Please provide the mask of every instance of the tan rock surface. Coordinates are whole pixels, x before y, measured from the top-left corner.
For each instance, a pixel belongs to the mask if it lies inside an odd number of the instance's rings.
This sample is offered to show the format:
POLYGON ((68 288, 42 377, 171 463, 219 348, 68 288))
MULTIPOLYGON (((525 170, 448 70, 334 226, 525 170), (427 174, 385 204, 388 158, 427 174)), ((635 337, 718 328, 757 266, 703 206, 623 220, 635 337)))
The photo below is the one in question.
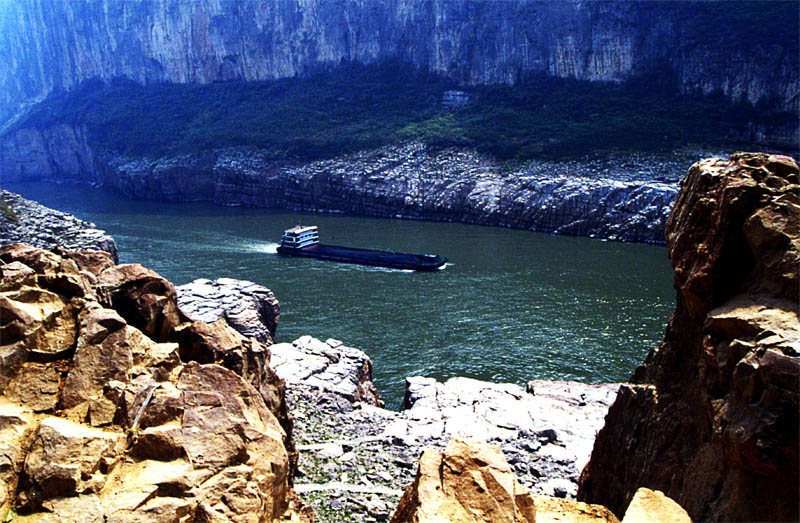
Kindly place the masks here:
POLYGON ((674 501, 665 495, 660 491, 655 491, 645 488, 638 489, 626 511, 622 523, 691 523, 691 519, 684 509, 674 501))
POLYGON ((396 523, 453 522, 536 522, 536 515, 533 496, 518 483, 500 448, 475 440, 463 440, 455 439, 450 441, 441 453, 433 449, 425 450, 420 459, 417 475, 413 483, 405 491, 391 520, 396 523))
POLYGON ((536 523, 600 523, 604 522, 613 523, 619 523, 618 519, 610 510, 603 506, 590 504, 568 499, 538 495, 534 496, 536 511, 536 523))
POLYGON ((13 508, 19 521, 111 521, 115 522, 214 521, 248 522, 281 520, 310 521, 312 517, 290 488, 294 447, 290 437, 291 419, 286 412, 282 381, 268 369, 270 352, 263 344, 243 337, 225 325, 211 326, 191 324, 179 313, 173 285, 142 266, 112 266, 106 254, 54 253, 17 245, 0 247, 0 259, 7 268, 0 283, 3 328, 0 349, 0 517, 13 508))
POLYGON ((735 521, 800 520, 797 494, 800 490, 800 393, 800 169, 792 158, 756 153, 736 153, 728 160, 711 159, 694 164, 684 181, 666 230, 668 250, 675 271, 676 307, 663 341, 653 349, 627 385, 623 385, 596 440, 591 460, 582 475, 579 499, 606 505, 620 516, 640 486, 660 490, 683 506, 693 519, 735 521))

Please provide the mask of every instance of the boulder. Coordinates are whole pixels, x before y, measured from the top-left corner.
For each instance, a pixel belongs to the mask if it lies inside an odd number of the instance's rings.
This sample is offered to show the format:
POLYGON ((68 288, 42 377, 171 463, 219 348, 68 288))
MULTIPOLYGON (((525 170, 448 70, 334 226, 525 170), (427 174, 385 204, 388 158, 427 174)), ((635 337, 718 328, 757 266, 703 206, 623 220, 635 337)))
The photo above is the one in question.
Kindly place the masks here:
POLYGON ((379 393, 372 380, 372 361, 365 353, 357 349, 345 346, 341 341, 329 339, 325 343, 310 336, 304 336, 291 343, 281 343, 270 346, 272 357, 270 365, 281 378, 289 384, 313 387, 337 393, 352 401, 359 401, 378 406, 384 406, 379 393))
POLYGON ((660 491, 655 491, 645 488, 638 489, 625 513, 622 523, 648 523, 652 522, 667 523, 691 523, 692 520, 683 508, 660 491))
MULTIPOLYGON (((534 496, 537 523, 556 523, 560 522, 579 523, 599 523, 603 522, 614 523, 620 522, 611 511, 602 505, 594 505, 572 500, 540 495, 534 496)), ((651 521, 660 521, 656 519, 651 521)))
POLYGON ((114 309, 132 326, 140 330, 154 341, 161 342, 170 341, 175 328, 186 319, 177 306, 177 295, 173 285, 155 272, 137 264, 125 264, 107 268, 99 276, 100 301, 104 306, 114 309))
POLYGON ((800 171, 792 158, 759 153, 736 153, 726 160, 713 159, 695 163, 684 180, 666 230, 668 250, 675 272, 676 308, 662 342, 654 348, 619 393, 595 442, 591 460, 582 475, 579 499, 607 506, 620 516, 641 486, 662 492, 683 506, 693 520, 798 520, 800 424, 800 324, 798 306, 800 290, 800 171))
POLYGON ((88 427, 58 417, 48 417, 40 422, 25 460, 23 480, 30 486, 24 493, 22 506, 57 497, 67 497, 89 492, 97 494, 102 490, 109 472, 115 465, 121 450, 120 443, 124 443, 124 438, 121 432, 108 432, 88 427))
POLYGON ((276 331, 280 315, 280 306, 272 291, 255 283, 227 278, 222 278, 215 280, 199 279, 184 285, 177 287, 179 308, 192 320, 213 323, 220 319, 224 319, 226 323, 244 336, 252 338, 269 345, 276 339, 276 331))
POLYGON ((418 471, 414 481, 405 491, 390 521, 398 523, 449 522, 536 522, 536 513, 533 496, 518 483, 500 448, 475 440, 463 440, 455 439, 450 441, 442 452, 431 449, 424 451, 420 459, 418 471))

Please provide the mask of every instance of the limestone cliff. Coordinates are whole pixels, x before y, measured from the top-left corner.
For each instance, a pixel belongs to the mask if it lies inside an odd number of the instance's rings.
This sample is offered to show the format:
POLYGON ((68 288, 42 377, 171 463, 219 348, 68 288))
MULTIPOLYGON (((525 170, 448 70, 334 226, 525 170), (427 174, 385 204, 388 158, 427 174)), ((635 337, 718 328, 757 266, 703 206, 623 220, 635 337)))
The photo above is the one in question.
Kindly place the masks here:
POLYGON ((242 0, 234 2, 169 0, 73 2, 66 0, 27 0, 0 3, 0 124, 22 105, 90 78, 128 77, 137 81, 206 82, 230 79, 258 80, 292 76, 343 61, 373 62, 396 58, 467 84, 513 82, 529 71, 543 71, 557 76, 600 81, 618 81, 637 75, 672 72, 683 90, 720 91, 732 98, 752 100, 774 96, 787 107, 796 107, 798 100, 797 8, 793 2, 719 4, 703 2, 554 2, 535 0, 482 1, 456 0, 363 0, 348 2, 281 0, 242 0))
MULTIPOLYGON (((611 171, 573 162, 540 162, 510 172, 491 159, 468 149, 435 150, 418 143, 407 143, 315 162, 276 161, 257 150, 228 149, 200 155, 169 156, 157 160, 95 155, 75 141, 76 152, 38 148, 31 155, 18 155, 8 140, 0 140, 0 170, 8 181, 53 180, 99 183, 135 198, 174 201, 210 201, 220 204, 311 211, 335 211, 361 215, 465 222, 637 242, 663 243, 663 229, 678 189, 672 178, 682 161, 656 162, 611 171), (61 161, 76 157, 91 159, 90 163, 61 161), (638 169, 647 169, 644 175, 630 175, 638 169)), ((47 143, 40 133, 32 132, 31 144, 47 143)))
POLYGON ((694 520, 753 521, 795 521, 799 518, 797 498, 798 482, 800 359, 800 183, 798 164, 788 157, 762 154, 737 153, 728 160, 705 160, 693 166, 686 177, 667 226, 667 245, 675 273, 677 304, 663 341, 649 353, 628 384, 622 386, 595 443, 591 459, 582 476, 579 499, 604 504, 620 515, 639 486, 661 490, 685 508, 694 520))
POLYGON ((283 518, 306 522, 310 517, 291 489, 295 455, 282 381, 268 368, 270 351, 258 341, 241 336, 222 321, 211 324, 188 321, 178 308, 175 289, 168 281, 139 265, 115 265, 107 253, 61 251, 57 253, 15 244, 0 247, 0 403, 0 513, 4 519, 9 509, 38 521, 271 521, 283 518))

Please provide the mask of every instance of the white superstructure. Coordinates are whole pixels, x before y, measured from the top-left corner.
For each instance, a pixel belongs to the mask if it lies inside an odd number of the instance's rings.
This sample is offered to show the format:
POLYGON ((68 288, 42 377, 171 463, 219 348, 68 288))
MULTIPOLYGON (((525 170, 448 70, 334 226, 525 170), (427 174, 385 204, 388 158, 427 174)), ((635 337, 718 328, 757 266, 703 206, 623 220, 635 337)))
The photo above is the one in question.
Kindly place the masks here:
POLYGON ((319 243, 318 226, 298 226, 285 230, 282 240, 282 246, 296 249, 319 243))

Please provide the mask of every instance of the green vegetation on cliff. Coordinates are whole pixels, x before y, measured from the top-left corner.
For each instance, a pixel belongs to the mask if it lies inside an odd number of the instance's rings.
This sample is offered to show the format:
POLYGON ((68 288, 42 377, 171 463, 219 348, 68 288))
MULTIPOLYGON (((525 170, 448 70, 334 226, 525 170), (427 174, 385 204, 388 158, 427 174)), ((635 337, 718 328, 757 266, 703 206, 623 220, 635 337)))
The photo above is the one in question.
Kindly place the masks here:
POLYGON ((442 103, 443 92, 458 88, 453 82, 398 62, 370 66, 347 64, 301 77, 259 82, 226 82, 201 85, 164 83, 141 85, 128 80, 88 81, 70 92, 57 92, 31 110, 15 127, 42 127, 61 123, 85 125, 95 145, 125 154, 148 155, 201 151, 230 146, 254 146, 270 149, 289 157, 320 158, 415 138, 435 146, 470 145, 504 160, 565 157, 616 150, 660 150, 688 143, 719 144, 747 136, 754 126, 791 127, 798 116, 779 110, 777 103, 765 101, 755 107, 747 103, 732 103, 721 94, 689 97, 677 94, 677 87, 667 72, 620 84, 591 82, 556 78, 541 74, 529 76, 513 86, 500 85, 463 88, 471 101, 461 108, 447 108, 442 103))

